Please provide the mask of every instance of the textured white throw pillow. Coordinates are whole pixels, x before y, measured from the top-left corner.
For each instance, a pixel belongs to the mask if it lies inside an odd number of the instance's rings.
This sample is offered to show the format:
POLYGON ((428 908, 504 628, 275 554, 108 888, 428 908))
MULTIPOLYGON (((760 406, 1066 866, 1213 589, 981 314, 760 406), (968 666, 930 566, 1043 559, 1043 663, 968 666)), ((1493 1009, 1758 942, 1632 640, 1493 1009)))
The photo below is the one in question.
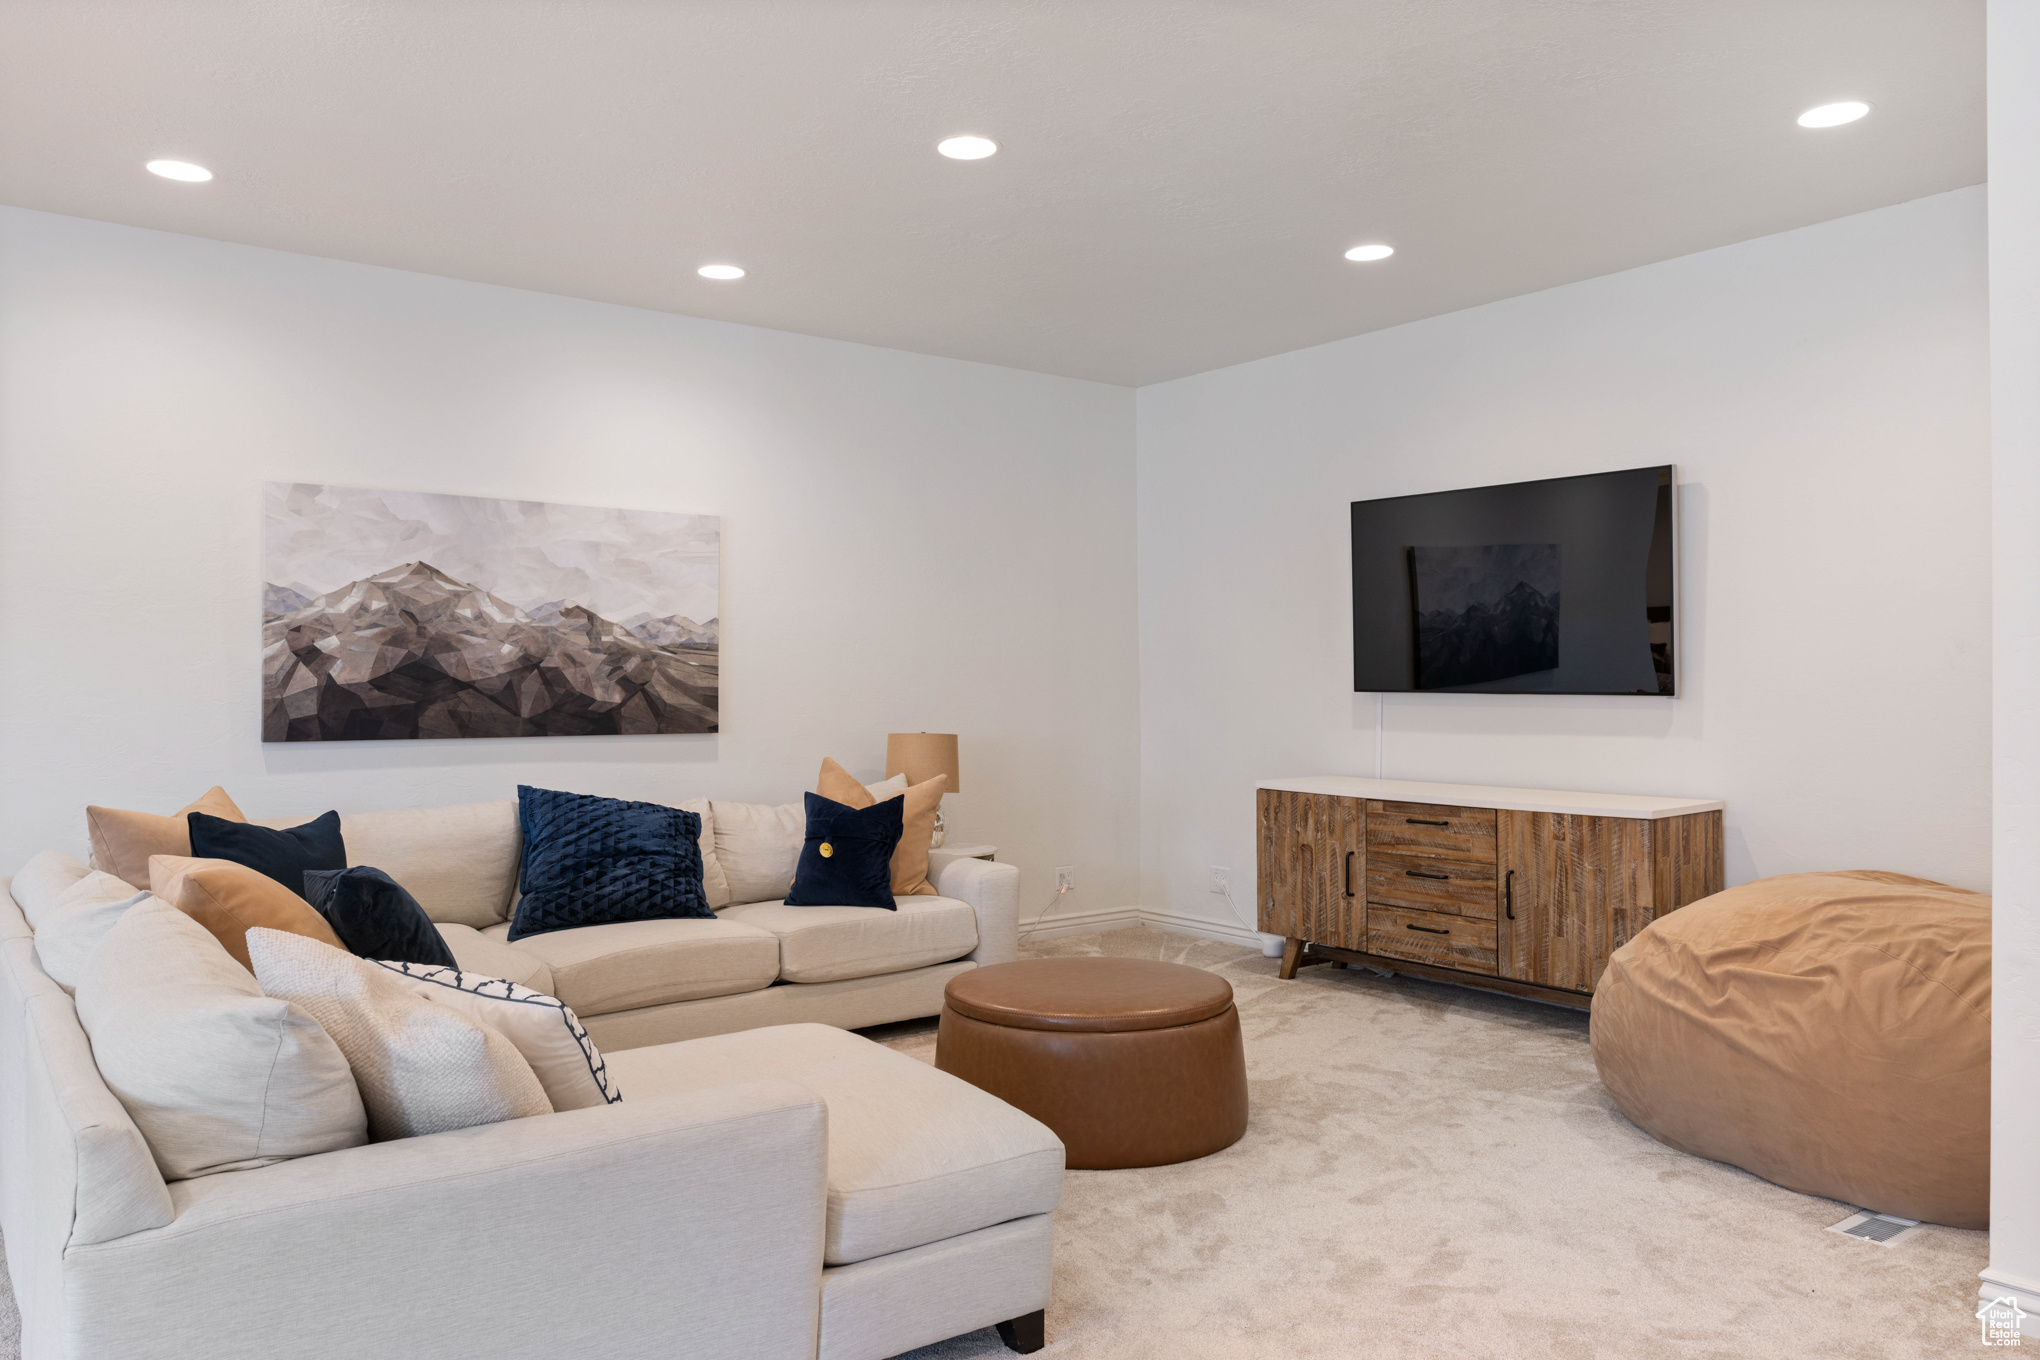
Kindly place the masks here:
POLYGON ((803 803, 772 805, 733 803, 717 800, 712 803, 717 858, 728 883, 731 904, 782 900, 791 889, 795 868, 805 840, 806 823, 803 803))
POLYGON ((308 937, 257 927, 245 937, 258 982, 270 997, 287 999, 317 1020, 345 1055, 366 1106, 370 1136, 377 1141, 422 1135, 552 1112, 552 1107, 533 1069, 507 1037, 451 1007, 417 994, 402 976, 308 937))
POLYGON ((134 1118, 167 1181, 254 1166, 365 1143, 366 1118, 353 1076, 341 1051, 310 1016, 280 999, 265 996, 255 980, 202 925, 172 906, 145 894, 142 901, 125 912, 92 952, 77 983, 76 1008, 101 1076, 134 1118))
POLYGON ((133 885, 108 873, 91 871, 55 899, 35 925, 34 944, 44 971, 66 990, 75 989, 90 954, 111 929, 133 907, 152 896, 147 890, 136 891, 133 885))
POLYGON ((92 871, 82 861, 58 851, 44 851, 33 857, 12 879, 9 890, 32 927, 37 927, 43 913, 66 891, 92 871))
POLYGON ((586 1108, 620 1101, 623 1097, 610 1080, 605 1061, 572 1009, 556 998, 504 980, 444 967, 375 959, 374 963, 404 979, 417 993, 458 1010, 504 1035, 516 1046, 542 1084, 554 1110, 586 1108))

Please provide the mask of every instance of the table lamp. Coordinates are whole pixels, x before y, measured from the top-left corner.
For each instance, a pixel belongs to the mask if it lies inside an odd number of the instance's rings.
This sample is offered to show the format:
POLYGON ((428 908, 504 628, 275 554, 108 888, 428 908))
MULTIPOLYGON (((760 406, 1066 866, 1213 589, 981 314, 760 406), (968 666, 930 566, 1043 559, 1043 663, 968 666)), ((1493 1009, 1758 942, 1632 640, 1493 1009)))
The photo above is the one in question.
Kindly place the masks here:
MULTIPOLYGON (((886 762, 886 778, 904 773, 910 786, 920 784, 939 774, 947 776, 945 795, 959 791, 960 777, 956 734, 889 733, 886 762)), ((941 847, 946 839, 946 825, 938 803, 930 848, 941 847)))

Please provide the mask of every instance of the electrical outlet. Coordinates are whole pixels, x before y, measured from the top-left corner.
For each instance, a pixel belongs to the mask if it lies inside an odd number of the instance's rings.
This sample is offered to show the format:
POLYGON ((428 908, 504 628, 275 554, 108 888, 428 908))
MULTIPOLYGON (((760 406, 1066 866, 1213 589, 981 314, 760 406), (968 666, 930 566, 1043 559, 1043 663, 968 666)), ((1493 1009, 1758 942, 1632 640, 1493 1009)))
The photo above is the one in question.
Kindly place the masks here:
POLYGON ((1058 866, 1056 871, 1057 875, 1057 893, 1066 893, 1074 890, 1073 878, 1075 866, 1058 866))
POLYGON ((1210 877, 1209 890, 1213 895, 1229 894, 1229 868, 1224 867, 1212 866, 1209 871, 1210 877))

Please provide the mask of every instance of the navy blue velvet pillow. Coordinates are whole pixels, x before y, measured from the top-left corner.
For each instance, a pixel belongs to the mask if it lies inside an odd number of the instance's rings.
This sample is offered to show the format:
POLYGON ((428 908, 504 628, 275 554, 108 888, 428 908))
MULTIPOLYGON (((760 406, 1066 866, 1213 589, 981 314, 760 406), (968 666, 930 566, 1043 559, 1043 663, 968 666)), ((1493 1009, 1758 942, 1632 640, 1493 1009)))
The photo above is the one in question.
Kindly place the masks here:
POLYGON ((457 968, 457 964, 439 931, 416 900, 384 871, 367 865, 337 870, 315 870, 304 873, 304 897, 321 914, 350 953, 362 958, 457 968))
POLYGON ((668 806, 518 786, 521 836, 520 885, 522 893, 508 937, 512 941, 534 934, 591 925, 651 919, 688 918, 714 919, 703 889, 699 815, 668 806))
POLYGON ((227 860, 254 869, 301 896, 304 892, 304 875, 307 870, 337 870, 346 868, 346 855, 337 811, 331 811, 307 823, 280 830, 227 820, 199 812, 189 813, 189 831, 193 857, 227 860))
POLYGON ((904 798, 896 796, 864 809, 855 809, 813 793, 806 793, 807 836, 797 865, 793 888, 785 900, 787 905, 858 906, 897 909, 891 888, 891 858, 902 836, 904 798))

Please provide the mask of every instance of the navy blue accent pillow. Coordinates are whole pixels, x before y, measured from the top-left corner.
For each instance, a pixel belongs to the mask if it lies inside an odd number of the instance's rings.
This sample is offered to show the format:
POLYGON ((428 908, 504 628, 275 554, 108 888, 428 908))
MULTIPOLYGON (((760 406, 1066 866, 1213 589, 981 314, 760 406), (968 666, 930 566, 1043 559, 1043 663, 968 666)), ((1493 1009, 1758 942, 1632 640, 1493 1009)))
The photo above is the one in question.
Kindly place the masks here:
POLYGON ((786 905, 864 906, 897 910, 891 888, 891 858, 902 836, 904 799, 897 796, 858 810, 813 793, 806 793, 807 834, 786 905))
POLYGON ((332 811, 298 826, 278 830, 224 819, 200 812, 189 813, 189 830, 193 857, 227 860, 254 869, 302 897, 306 870, 344 870, 347 860, 337 811, 332 811))
POLYGON ((700 816, 669 806, 518 786, 521 836, 520 885, 522 894, 507 938, 513 941, 534 934, 584 926, 651 919, 715 918, 706 901, 699 844, 700 816))
POLYGON ((416 900, 384 871, 367 865, 337 870, 312 870, 303 875, 305 899, 322 915, 351 954, 367 959, 457 968, 457 964, 439 931, 416 900))

